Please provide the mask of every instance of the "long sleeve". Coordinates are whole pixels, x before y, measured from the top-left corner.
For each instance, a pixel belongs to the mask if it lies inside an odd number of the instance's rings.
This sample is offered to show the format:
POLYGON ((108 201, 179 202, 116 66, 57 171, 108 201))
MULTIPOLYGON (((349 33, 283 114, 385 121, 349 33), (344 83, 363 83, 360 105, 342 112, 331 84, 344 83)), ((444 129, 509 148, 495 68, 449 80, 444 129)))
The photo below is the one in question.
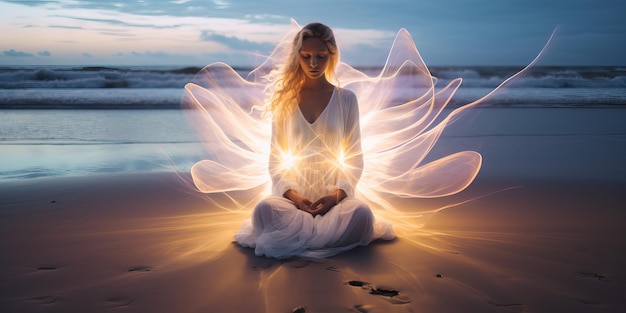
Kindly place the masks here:
POLYGON ((342 172, 338 179, 338 188, 343 189, 349 197, 354 197, 356 186, 361 176, 363 169, 363 157, 361 143, 361 132, 360 127, 358 102, 356 96, 351 92, 343 89, 341 99, 344 112, 344 128, 342 142, 341 140, 342 151, 339 156, 342 167, 342 172))
POLYGON ((289 189, 295 188, 296 184, 293 180, 294 176, 289 173, 294 164, 288 159, 292 157, 289 150, 285 132, 284 124, 273 120, 272 125, 272 129, 270 153, 268 169, 272 180, 272 193, 277 196, 281 196, 289 189))

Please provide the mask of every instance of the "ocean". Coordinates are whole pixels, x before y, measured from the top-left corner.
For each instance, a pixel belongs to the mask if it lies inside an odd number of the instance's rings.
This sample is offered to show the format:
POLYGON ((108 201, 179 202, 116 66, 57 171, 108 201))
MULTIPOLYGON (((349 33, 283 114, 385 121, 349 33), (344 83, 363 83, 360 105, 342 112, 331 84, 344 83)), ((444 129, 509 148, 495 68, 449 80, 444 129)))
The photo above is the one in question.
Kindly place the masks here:
MULTIPOLYGON (((46 177, 85 175, 100 173, 137 172, 171 170, 188 170, 196 161, 208 157, 180 109, 180 98, 185 84, 190 81, 201 68, 143 67, 106 67, 34 66, 20 67, 6 66, 0 68, 0 181, 30 179, 46 177)), ((626 67, 536 67, 482 107, 492 109, 626 109, 626 67)), ((446 82, 458 77, 463 78, 463 83, 450 104, 454 107, 470 102, 486 94, 509 76, 520 70, 520 67, 445 67, 430 67, 432 74, 439 79, 437 86, 445 86, 446 82)), ((375 75, 379 69, 361 69, 370 75, 375 75)), ((236 69, 244 78, 249 69, 236 69)), ((613 135, 621 129, 611 129, 613 135)))

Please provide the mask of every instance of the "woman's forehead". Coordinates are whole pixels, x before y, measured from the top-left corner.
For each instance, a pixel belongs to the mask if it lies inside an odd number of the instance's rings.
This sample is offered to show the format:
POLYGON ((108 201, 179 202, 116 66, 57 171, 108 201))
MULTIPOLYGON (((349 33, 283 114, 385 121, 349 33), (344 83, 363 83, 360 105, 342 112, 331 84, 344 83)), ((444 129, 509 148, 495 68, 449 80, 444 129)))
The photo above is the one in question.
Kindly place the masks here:
POLYGON ((301 51, 312 52, 314 52, 327 51, 328 49, 325 43, 325 42, 318 38, 314 37, 304 38, 302 45, 301 51))

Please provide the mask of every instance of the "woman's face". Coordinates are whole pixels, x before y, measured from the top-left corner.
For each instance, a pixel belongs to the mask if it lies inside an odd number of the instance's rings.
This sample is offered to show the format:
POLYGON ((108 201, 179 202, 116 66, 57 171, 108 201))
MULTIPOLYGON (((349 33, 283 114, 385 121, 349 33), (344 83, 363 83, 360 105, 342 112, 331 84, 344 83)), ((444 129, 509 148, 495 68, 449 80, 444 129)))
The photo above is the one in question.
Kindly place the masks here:
POLYGON ((330 53, 324 41, 316 37, 310 37, 303 40, 302 49, 301 47, 299 58, 300 65, 305 75, 311 79, 318 79, 324 76, 325 71, 328 65, 328 61, 330 57, 330 53))

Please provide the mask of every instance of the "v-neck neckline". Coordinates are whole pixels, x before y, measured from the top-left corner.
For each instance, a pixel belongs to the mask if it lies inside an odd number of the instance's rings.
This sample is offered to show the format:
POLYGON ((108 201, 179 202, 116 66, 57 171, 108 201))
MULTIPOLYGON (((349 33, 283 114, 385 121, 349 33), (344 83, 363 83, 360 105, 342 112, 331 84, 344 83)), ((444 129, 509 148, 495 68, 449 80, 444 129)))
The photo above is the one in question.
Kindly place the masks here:
POLYGON ((299 104, 297 105, 297 109, 301 118, 309 125, 312 126, 316 124, 319 119, 323 116, 332 102, 332 101, 335 96, 335 94, 337 89, 338 88, 334 87, 330 97, 325 107, 318 117, 312 122, 309 122, 302 111, 299 104))

